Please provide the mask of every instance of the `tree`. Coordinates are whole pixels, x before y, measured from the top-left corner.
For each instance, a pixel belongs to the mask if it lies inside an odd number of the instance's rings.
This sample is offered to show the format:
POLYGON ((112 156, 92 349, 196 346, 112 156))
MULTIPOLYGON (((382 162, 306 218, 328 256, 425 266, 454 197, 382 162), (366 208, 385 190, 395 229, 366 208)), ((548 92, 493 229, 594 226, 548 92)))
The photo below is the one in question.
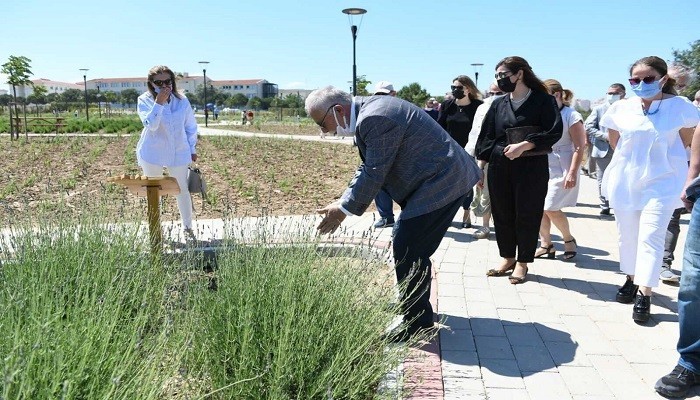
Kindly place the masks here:
POLYGON ((425 103, 431 96, 425 89, 421 87, 419 83, 415 82, 401 88, 397 93, 397 97, 401 98, 414 104, 420 107, 422 107, 425 103))
POLYGON ((33 85, 29 78, 33 74, 30 69, 30 64, 31 60, 23 56, 10 56, 7 62, 2 65, 2 69, 0 71, 8 76, 7 83, 11 85, 13 90, 13 97, 15 101, 17 101, 16 88, 17 86, 26 85, 33 85))
POLYGON ((373 94, 368 91, 367 88, 368 85, 372 84, 372 82, 366 79, 366 75, 361 75, 357 77, 357 95, 363 96, 367 96, 368 95, 373 94))
POLYGON ((105 92, 101 92, 101 94, 106 102, 111 103, 115 103, 118 101, 119 97, 117 93, 113 91, 103 91, 105 92))
POLYGON ((234 95, 228 100, 228 104, 232 107, 243 107, 247 104, 249 100, 244 94, 241 93, 237 93, 234 95))
POLYGON ((252 98, 251 98, 248 103, 247 106, 249 108, 256 109, 254 110, 259 110, 263 104, 262 103, 262 99, 256 96, 252 98))
MULTIPOLYGON (((673 50, 674 62, 682 64, 691 68, 696 74, 700 75, 700 40, 697 40, 690 44, 690 49, 684 50, 673 50)), ((692 96, 700 89, 700 79, 696 79, 689 84, 681 94, 690 98, 692 96)))
POLYGON ((126 89, 121 92, 120 95, 121 100, 122 104, 126 104, 128 108, 129 107, 133 104, 137 104, 138 98, 140 94, 136 89, 126 89))
POLYGON ((70 103, 75 102, 79 102, 82 96, 83 92, 82 90, 78 89, 68 89, 59 95, 60 97, 61 102, 70 103))

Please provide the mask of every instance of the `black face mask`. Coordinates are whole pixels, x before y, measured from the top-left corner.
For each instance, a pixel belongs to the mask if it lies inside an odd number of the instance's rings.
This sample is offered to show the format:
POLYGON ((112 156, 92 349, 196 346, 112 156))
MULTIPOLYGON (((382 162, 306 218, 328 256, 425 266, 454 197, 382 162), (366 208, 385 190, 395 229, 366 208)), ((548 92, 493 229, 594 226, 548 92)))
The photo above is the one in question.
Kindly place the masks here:
POLYGON ((461 99, 465 97, 465 94, 463 89, 462 88, 458 88, 451 91, 452 95, 457 99, 461 99))
POLYGON ((515 83, 510 80, 510 76, 509 76, 497 80, 497 84, 499 88, 500 89, 504 92, 510 93, 514 91, 516 87, 516 83, 515 83))

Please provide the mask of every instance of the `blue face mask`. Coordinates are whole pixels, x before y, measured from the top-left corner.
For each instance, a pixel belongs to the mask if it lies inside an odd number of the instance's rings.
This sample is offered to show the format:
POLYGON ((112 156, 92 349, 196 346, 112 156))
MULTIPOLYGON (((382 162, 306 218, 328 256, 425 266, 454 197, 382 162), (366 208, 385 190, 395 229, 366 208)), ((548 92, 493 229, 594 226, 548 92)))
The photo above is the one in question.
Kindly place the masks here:
POLYGON ((659 80, 653 82, 648 84, 642 81, 637 85, 632 85, 631 87, 633 92, 639 97, 645 99, 651 98, 655 96, 662 91, 662 88, 659 80))

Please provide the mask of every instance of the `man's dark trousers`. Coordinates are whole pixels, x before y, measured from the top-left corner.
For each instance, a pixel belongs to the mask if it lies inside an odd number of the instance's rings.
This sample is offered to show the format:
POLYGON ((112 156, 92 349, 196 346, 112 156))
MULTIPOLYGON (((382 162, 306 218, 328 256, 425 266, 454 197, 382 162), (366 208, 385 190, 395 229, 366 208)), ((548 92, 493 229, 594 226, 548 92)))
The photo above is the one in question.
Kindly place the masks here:
POLYGON ((433 312, 430 302, 431 272, 431 263, 430 258, 437 249, 458 210, 463 203, 466 196, 462 196, 441 208, 420 216, 408 219, 399 218, 396 222, 393 232, 393 250, 397 280, 402 287, 401 297, 404 321, 409 324, 408 330, 413 331, 420 328, 433 326, 433 312), (415 274, 410 270, 416 265, 415 274), (403 281, 408 278, 407 283, 403 281))

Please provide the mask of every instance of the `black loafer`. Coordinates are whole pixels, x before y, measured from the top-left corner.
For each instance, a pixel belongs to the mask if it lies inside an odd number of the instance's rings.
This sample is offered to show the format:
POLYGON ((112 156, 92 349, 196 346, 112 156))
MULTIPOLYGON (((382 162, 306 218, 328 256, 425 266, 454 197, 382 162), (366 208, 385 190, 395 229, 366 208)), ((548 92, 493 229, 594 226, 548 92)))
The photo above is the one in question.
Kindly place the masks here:
POLYGON ((627 276, 624 284, 618 291, 616 297, 616 301, 620 303, 625 303, 623 304, 632 303, 638 290, 638 285, 634 284, 630 276, 627 276))
POLYGON ((650 317, 650 310, 651 296, 644 296, 640 290, 639 293, 636 297, 635 302, 633 309, 633 321, 640 323, 644 323, 648 321, 650 317))

